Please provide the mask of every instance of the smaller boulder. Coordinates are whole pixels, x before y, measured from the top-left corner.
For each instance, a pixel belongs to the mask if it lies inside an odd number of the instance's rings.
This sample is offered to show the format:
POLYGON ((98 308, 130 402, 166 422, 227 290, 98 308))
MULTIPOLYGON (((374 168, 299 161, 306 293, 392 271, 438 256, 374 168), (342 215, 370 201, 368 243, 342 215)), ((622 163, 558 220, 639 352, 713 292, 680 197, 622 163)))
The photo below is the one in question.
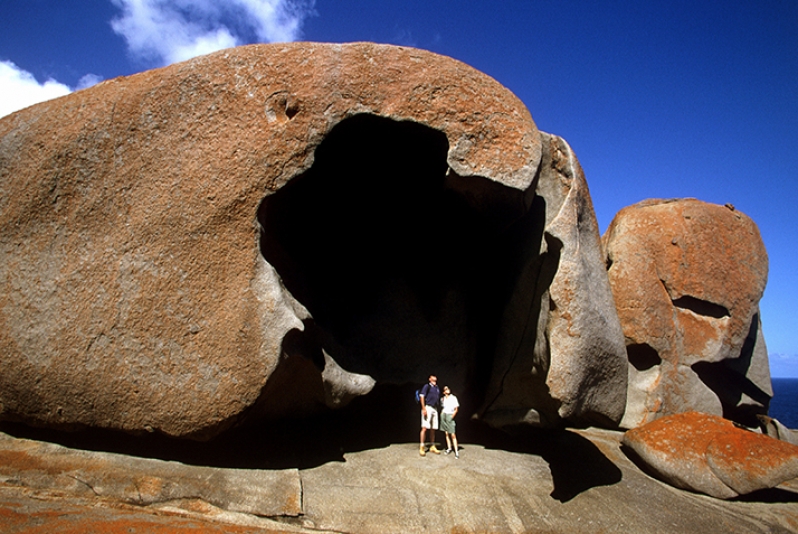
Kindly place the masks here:
POLYGON ((623 333, 628 361, 628 395, 621 428, 635 428, 660 417, 693 410, 725 417, 749 427, 757 426, 755 415, 767 413, 768 402, 773 395, 766 346, 760 318, 759 304, 767 283, 768 259, 764 243, 755 222, 736 208, 688 199, 649 199, 623 209, 617 214, 602 238, 609 280, 623 333))
POLYGON ((785 481, 798 477, 798 446, 737 427, 731 422, 722 418, 697 412, 689 412, 661 418, 626 432, 622 443, 637 455, 646 468, 662 480, 676 487, 705 494, 722 499, 728 499, 763 489, 772 488, 785 481))

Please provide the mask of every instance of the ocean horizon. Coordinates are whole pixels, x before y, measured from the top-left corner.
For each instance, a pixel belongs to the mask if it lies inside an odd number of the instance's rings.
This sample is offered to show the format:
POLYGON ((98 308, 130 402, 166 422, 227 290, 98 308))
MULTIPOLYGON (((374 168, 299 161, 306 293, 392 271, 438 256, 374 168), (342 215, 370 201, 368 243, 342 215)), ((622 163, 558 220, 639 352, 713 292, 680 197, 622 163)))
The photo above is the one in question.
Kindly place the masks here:
POLYGON ((779 421, 790 429, 798 429, 798 378, 771 378, 774 395, 770 403, 768 415, 779 421))

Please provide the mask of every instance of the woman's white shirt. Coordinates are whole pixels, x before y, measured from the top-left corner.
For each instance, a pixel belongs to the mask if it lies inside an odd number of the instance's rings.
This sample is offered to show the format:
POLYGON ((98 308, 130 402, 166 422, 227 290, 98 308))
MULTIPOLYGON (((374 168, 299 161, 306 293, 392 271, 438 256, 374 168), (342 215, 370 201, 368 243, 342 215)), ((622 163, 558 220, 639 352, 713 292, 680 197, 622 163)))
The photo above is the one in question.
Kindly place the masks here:
POLYGON ((443 396, 443 404, 442 413, 450 414, 454 413, 455 409, 459 407, 459 403, 457 397, 451 394, 448 396, 443 396))

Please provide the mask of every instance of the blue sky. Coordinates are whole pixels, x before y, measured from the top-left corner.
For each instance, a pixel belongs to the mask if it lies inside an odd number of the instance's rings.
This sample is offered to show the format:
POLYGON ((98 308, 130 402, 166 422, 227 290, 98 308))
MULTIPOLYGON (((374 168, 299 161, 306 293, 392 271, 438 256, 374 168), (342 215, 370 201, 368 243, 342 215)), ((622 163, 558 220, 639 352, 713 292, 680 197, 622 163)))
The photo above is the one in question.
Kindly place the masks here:
POLYGON ((720 204, 731 203, 758 223, 770 258, 769 282, 760 308, 774 376, 798 376, 798 223, 792 216, 798 206, 798 0, 707 1, 659 0, 644 1, 430 0, 311 0, 291 2, 287 0, 0 0, 0 114, 107 79, 140 71, 236 44, 293 40, 337 42, 370 41, 418 47, 454 57, 494 77, 525 102, 540 129, 563 136, 572 146, 585 170, 602 232, 619 209, 646 198, 691 197, 720 204))

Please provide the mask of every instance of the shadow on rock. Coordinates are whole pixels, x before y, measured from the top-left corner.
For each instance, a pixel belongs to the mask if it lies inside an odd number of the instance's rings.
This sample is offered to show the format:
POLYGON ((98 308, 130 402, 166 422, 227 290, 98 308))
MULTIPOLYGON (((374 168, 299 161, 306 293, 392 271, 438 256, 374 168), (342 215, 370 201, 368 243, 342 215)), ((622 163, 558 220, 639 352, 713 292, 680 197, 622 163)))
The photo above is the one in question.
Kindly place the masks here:
POLYGON ((408 405, 413 402, 413 389, 409 386, 381 386, 367 396, 355 399, 348 408, 315 416, 290 420, 264 421, 230 430, 209 441, 202 442, 171 438, 156 433, 134 436, 121 432, 96 429, 68 432, 36 428, 9 422, 0 423, 0 431, 16 437, 50 442, 71 448, 93 451, 118 453, 133 456, 179 462, 192 465, 228 468, 255 469, 309 469, 329 462, 344 461, 344 453, 383 448, 395 443, 412 442, 418 439, 417 409, 408 405))
MULTIPOLYGON (((250 469, 310 469, 331 462, 344 462, 345 454, 384 448, 396 443, 416 443, 419 435, 419 406, 413 402, 413 385, 401 386, 379 386, 367 396, 356 399, 347 408, 317 416, 287 421, 264 422, 231 430, 210 441, 201 442, 173 439, 157 434, 137 436, 105 430, 90 430, 67 432, 38 429, 12 423, 0 423, 0 430, 16 437, 46 441, 77 449, 118 453, 141 457, 181 462, 189 465, 250 469)), ((466 450, 470 445, 540 456, 549 464, 554 486, 551 497, 564 503, 592 487, 611 485, 621 481, 621 471, 588 440, 575 433, 565 430, 546 430, 531 428, 514 428, 509 432, 496 430, 478 421, 468 419, 465 413, 458 420, 458 437, 466 450)), ((439 445, 443 445, 444 435, 439 431, 435 437, 439 445)))
POLYGON ((550 464, 554 486, 551 496, 560 502, 567 502, 583 492, 594 487, 614 485, 622 480, 622 471, 605 457, 595 445, 585 438, 572 432, 562 431, 552 436, 546 443, 541 455, 550 464))
POLYGON ((474 441, 490 448, 541 456, 549 464, 554 488, 550 496, 561 502, 568 502, 581 493, 595 487, 613 485, 621 481, 623 472, 610 460, 589 440, 571 431, 560 429, 556 430, 521 427, 512 428, 505 432, 491 429, 485 425, 476 423, 471 426, 477 437, 474 441))

